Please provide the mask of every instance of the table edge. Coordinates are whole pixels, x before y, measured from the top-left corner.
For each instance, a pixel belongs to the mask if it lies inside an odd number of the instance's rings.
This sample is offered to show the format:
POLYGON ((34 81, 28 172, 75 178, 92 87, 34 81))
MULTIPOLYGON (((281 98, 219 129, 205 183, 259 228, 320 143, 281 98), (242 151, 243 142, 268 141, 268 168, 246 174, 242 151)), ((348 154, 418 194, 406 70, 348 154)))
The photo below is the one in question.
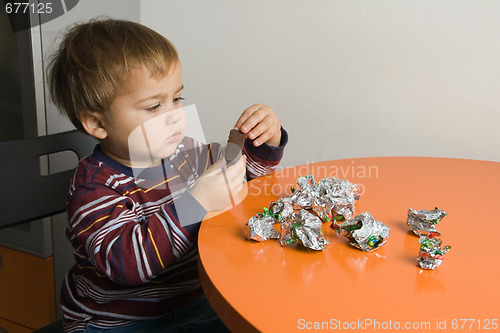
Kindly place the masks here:
POLYGON ((204 267, 202 262, 201 255, 198 258, 198 272, 200 281, 204 292, 209 302, 216 313, 223 322, 232 332, 234 331, 246 333, 251 333, 260 332, 240 314, 230 304, 222 295, 214 285, 204 267))

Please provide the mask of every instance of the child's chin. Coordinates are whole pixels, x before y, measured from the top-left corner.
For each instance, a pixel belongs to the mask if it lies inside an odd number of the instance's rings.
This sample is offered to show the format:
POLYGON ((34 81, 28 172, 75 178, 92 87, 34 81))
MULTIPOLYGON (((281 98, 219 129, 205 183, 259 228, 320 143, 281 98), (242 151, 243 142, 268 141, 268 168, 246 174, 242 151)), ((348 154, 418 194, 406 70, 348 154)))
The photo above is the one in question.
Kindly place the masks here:
POLYGON ((162 149, 161 150, 157 155, 158 158, 161 159, 169 158, 171 156, 175 153, 177 149, 178 143, 174 143, 176 144, 170 144, 162 149))

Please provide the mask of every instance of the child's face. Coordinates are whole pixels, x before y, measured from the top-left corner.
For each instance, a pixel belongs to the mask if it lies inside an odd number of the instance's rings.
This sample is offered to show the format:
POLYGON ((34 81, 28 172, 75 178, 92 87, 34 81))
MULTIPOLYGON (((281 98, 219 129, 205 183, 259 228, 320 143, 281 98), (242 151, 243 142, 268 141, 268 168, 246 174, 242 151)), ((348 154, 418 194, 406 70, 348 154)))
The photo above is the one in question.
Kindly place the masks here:
POLYGON ((100 142, 104 153, 125 165, 130 165, 136 167, 146 167, 159 164, 161 159, 171 156, 175 151, 178 145, 184 137, 186 128, 186 118, 182 105, 182 99, 181 94, 183 89, 181 65, 177 63, 170 70, 166 76, 158 80, 151 78, 149 71, 144 69, 134 72, 126 81, 121 94, 116 97, 110 108, 110 120, 106 125, 107 137, 100 142))

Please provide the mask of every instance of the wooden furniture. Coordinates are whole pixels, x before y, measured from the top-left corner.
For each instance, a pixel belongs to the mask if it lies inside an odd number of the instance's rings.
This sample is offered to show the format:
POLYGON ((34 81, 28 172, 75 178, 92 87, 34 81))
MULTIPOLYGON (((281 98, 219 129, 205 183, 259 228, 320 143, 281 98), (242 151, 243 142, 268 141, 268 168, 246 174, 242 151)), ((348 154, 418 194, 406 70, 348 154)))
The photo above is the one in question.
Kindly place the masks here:
POLYGON ((385 157, 331 161, 289 168, 249 182, 247 196, 236 207, 202 222, 198 240, 200 256, 199 267, 203 287, 211 304, 227 326, 234 332, 291 332, 315 329, 340 329, 350 331, 384 331, 398 328, 413 331, 448 331, 462 329, 472 331, 500 329, 499 286, 500 226, 497 208, 500 202, 500 163, 483 161, 443 158, 385 157), (324 177, 346 178, 361 185, 362 193, 356 213, 368 212, 391 228, 389 241, 375 252, 363 252, 349 245, 346 239, 338 235, 330 229, 330 223, 324 223, 322 229, 330 245, 323 251, 310 251, 298 246, 281 247, 277 240, 258 243, 244 239, 242 228, 251 216, 269 206, 269 202, 290 195, 290 186, 295 186, 297 177, 312 173, 318 181, 324 177), (436 227, 442 234, 443 245, 451 244, 452 248, 445 256, 442 265, 433 271, 419 269, 416 260, 420 246, 417 238, 406 225, 407 209, 432 209, 437 206, 449 213, 436 227))
POLYGON ((0 293, 2 301, 0 303, 0 317, 4 320, 0 323, 0 327, 8 328, 8 332, 20 332, 25 331, 29 332, 53 322, 56 321, 56 311, 53 260, 52 256, 48 258, 43 258, 4 247, 0 247, 0 256, 2 259, 2 264, 0 268, 0 293))

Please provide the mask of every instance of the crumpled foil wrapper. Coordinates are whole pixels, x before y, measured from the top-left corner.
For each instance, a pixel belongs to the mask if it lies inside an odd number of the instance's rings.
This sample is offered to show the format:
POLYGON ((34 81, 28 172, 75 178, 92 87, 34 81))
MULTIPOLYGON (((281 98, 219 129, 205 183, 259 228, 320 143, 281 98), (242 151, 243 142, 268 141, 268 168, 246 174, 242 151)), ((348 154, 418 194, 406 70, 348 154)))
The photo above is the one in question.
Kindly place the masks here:
POLYGON ((417 259, 419 265, 422 269, 433 270, 441 265, 443 258, 444 254, 450 250, 451 246, 446 246, 441 249, 442 241, 434 236, 440 235, 437 233, 429 233, 429 235, 420 237, 419 242, 421 245, 417 259))
POLYGON ((390 229, 383 223, 374 219, 369 212, 365 212, 349 220, 337 225, 333 222, 331 227, 339 234, 349 239, 351 245, 366 252, 372 251, 377 249, 387 241, 389 237, 390 229))
POLYGON ((322 222, 317 216, 305 210, 302 210, 289 216, 285 219, 281 221, 281 227, 280 244, 283 246, 297 242, 301 243, 305 247, 314 250, 324 250, 329 243, 324 237, 321 230, 322 222))
POLYGON ((337 216, 341 216, 345 220, 350 219, 354 215, 355 209, 354 204, 355 206, 355 198, 352 194, 348 193, 344 193, 337 196, 329 195, 323 196, 326 197, 333 202, 333 210, 337 216))
POLYGON ((272 238, 276 239, 280 237, 280 235, 274 228, 275 218, 271 216, 254 216, 247 222, 244 228, 244 232, 247 239, 262 242, 272 238))
POLYGON ((323 179, 318 183, 317 188, 320 195, 331 195, 335 197, 341 196, 343 194, 352 196, 354 200, 358 200, 360 196, 360 189, 359 185, 352 183, 345 179, 340 179, 336 177, 330 178, 327 177, 323 179))
POLYGON ((271 214, 279 221, 282 219, 285 219, 292 215, 294 211, 293 206, 291 199, 287 198, 282 198, 275 202, 271 202, 270 207, 271 214))
POLYGON ((280 226, 280 235, 279 239, 281 246, 283 246, 291 244, 297 242, 297 238, 294 231, 295 221, 294 217, 293 216, 289 216, 289 217, 281 221, 280 226))
POLYGON ((332 210, 335 204, 328 196, 324 196, 322 197, 317 197, 312 200, 312 206, 311 208, 316 214, 319 217, 325 222, 331 221, 333 218, 332 210))
POLYGON ((310 173, 306 176, 302 176, 297 179, 297 185, 301 188, 294 191, 293 195, 289 198, 292 200, 294 209, 311 209, 312 205, 313 199, 318 197, 319 195, 315 178, 310 173))
POLYGON ((407 223, 409 227, 415 234, 419 236, 423 236, 427 235, 432 232, 440 234, 435 227, 440 221, 440 220, 448 214, 445 211, 437 209, 431 210, 415 210, 411 208, 408 211, 407 223))
POLYGON ((347 180, 335 177, 331 178, 326 177, 317 183, 313 175, 309 175, 298 178, 297 183, 301 189, 295 191, 290 198, 293 203, 293 208, 298 209, 311 209, 324 221, 332 220, 336 215, 340 216, 342 220, 351 218, 354 214, 355 208, 354 209, 355 200, 358 200, 360 195, 360 186, 352 183, 347 180))

